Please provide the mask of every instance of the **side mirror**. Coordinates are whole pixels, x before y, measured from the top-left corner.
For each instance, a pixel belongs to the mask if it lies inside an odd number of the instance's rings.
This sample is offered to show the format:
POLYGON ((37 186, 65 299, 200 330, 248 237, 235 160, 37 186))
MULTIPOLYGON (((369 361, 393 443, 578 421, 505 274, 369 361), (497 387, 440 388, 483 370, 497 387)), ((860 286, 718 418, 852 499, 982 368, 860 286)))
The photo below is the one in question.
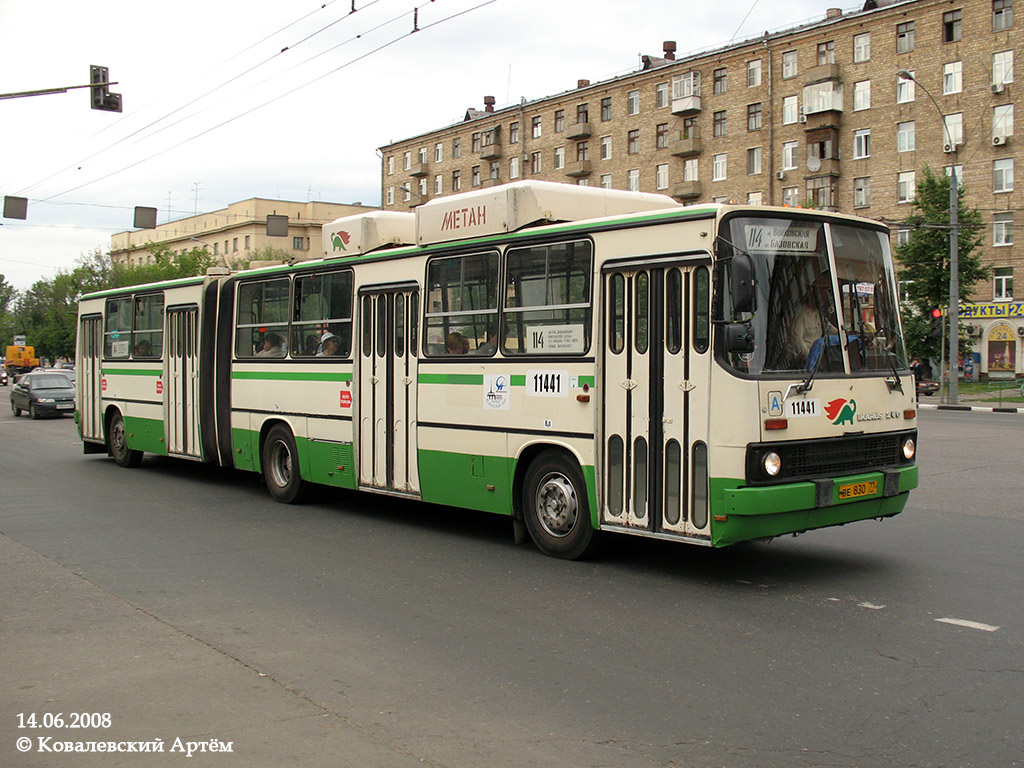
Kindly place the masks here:
POLYGON ((753 312, 754 293, 753 286, 753 266, 751 258, 746 253, 737 253, 730 261, 730 284, 733 311, 738 313, 753 312))
POLYGON ((754 335, 751 323, 730 323, 725 326, 725 340, 727 353, 750 353, 754 351, 754 335))

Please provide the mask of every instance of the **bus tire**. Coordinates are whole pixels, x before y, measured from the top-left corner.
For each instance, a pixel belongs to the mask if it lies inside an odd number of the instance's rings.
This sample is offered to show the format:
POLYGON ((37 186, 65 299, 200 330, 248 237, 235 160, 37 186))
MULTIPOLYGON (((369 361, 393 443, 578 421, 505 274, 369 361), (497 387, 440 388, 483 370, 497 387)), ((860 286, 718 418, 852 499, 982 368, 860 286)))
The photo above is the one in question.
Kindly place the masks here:
POLYGON ((127 445, 127 434, 121 412, 114 412, 111 417, 107 433, 107 447, 108 451, 118 465, 127 468, 135 468, 141 465, 143 455, 143 451, 132 449, 127 445))
POLYGON ((264 480, 268 490, 273 499, 282 503, 293 503, 301 500, 304 494, 306 483, 302 480, 295 440, 289 428, 281 423, 270 428, 262 447, 261 462, 264 480))
POLYGON ((592 551, 597 539, 597 533, 591 524, 590 510, 583 478, 577 463, 563 452, 549 449, 538 455, 530 465, 524 478, 523 493, 523 510, 526 527, 535 544, 545 555, 566 559, 576 559, 592 551))

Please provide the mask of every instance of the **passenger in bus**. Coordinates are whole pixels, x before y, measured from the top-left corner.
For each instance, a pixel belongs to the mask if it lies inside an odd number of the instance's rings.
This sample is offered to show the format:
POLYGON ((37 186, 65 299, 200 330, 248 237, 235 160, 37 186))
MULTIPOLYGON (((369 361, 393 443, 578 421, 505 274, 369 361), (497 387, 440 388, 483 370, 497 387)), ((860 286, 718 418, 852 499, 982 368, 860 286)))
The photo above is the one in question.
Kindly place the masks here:
POLYGON ((463 355, 468 353, 469 349, 469 342, 460 332, 453 332, 448 334, 446 341, 446 350, 448 354, 463 355))
POLYGON ((492 325, 488 327, 486 341, 477 348, 475 354, 480 355, 485 355, 489 356, 495 354, 497 347, 498 333, 496 325, 492 325))
POLYGON ((142 338, 136 346, 133 355, 137 357, 151 357, 153 354, 150 341, 142 338))
POLYGON ((321 351, 316 355, 322 357, 337 356, 339 353, 341 340, 338 336, 331 334, 324 338, 321 345, 321 351))
POLYGON ((264 337, 262 348, 256 354, 257 357, 283 357, 285 353, 283 346, 283 339, 279 334, 271 332, 264 337))

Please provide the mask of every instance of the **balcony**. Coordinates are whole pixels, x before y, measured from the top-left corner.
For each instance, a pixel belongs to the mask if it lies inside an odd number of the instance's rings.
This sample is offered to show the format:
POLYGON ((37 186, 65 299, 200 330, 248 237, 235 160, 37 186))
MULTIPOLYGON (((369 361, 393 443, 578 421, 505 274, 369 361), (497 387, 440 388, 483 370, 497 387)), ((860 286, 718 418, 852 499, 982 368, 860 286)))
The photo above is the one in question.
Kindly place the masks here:
POLYGON ((673 156, 682 157, 686 157, 698 155, 702 152, 702 144, 698 128, 691 128, 687 131, 675 131, 675 138, 669 143, 670 151, 673 156))
POLYGON ((566 165, 565 175, 576 178, 589 176, 592 172, 592 168, 591 161, 587 160, 583 160, 581 161, 571 162, 566 165))
POLYGON ((499 186, 503 182, 498 178, 488 178, 482 181, 481 187, 485 188, 489 188, 499 186))
POLYGON ((700 181, 684 181, 676 184, 671 195, 680 200, 699 198, 702 194, 700 181))
POLYGON ((415 163, 410 166, 409 171, 410 176, 417 177, 423 177, 428 175, 429 171, 429 165, 426 163, 415 163))
POLYGON ((840 80, 840 68, 838 64, 832 63, 815 66, 807 70, 805 84, 812 84, 830 80, 840 80))
POLYGON ((690 95, 677 98, 673 98, 671 102, 671 112, 677 115, 693 114, 701 112, 701 97, 698 95, 690 95))
POLYGON ((479 156, 483 160, 488 160, 499 159, 502 155, 500 143, 493 143, 482 147, 479 156))
POLYGON ((592 134, 591 126, 589 122, 585 123, 577 123, 569 127, 566 133, 566 138, 572 140, 589 138, 592 134))
POLYGON ((840 176, 840 161, 836 159, 811 157, 807 159, 807 172, 803 178, 814 178, 828 176, 840 176))

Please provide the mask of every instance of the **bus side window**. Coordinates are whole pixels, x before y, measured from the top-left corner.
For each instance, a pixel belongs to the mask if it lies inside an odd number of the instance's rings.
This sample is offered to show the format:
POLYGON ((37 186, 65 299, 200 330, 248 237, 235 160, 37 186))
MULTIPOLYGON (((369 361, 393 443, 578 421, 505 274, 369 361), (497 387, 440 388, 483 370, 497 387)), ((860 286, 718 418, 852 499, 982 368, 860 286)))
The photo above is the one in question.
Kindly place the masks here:
POLYGON ((288 350, 288 331, 290 280, 285 277, 244 283, 239 286, 238 295, 235 352, 236 357, 284 358, 288 350))
POLYGON ((132 356, 136 358, 149 358, 156 359, 162 357, 164 298, 162 294, 150 294, 135 297, 135 306, 132 339, 132 356))
POLYGON ((115 299, 109 299, 106 303, 106 313, 104 331, 104 357, 118 359, 129 358, 131 349, 132 309, 132 301, 130 297, 115 299))
POLYGON ((482 353, 487 347, 490 333, 497 330, 498 310, 498 276, 499 258, 496 251, 463 255, 434 258, 427 264, 427 292, 425 300, 425 351, 427 355, 442 357, 482 353))

